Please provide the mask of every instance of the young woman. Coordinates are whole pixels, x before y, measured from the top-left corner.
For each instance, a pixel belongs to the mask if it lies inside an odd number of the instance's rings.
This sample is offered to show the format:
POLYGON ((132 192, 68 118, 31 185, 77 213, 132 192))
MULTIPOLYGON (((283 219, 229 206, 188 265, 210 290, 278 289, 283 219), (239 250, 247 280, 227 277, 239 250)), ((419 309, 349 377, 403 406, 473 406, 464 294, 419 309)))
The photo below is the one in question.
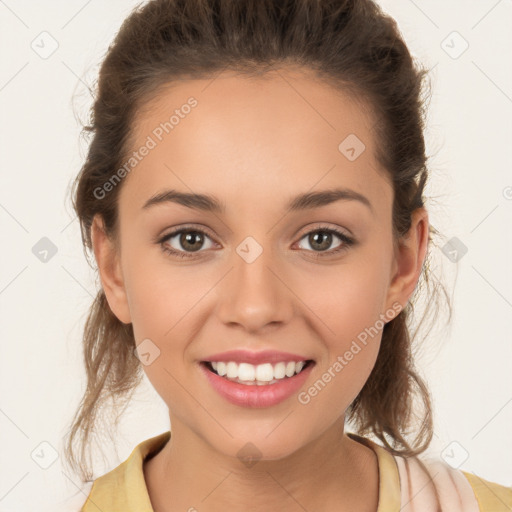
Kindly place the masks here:
POLYGON ((420 277, 429 283, 428 252, 436 232, 429 224, 423 191, 428 177, 423 130, 422 84, 427 71, 416 66, 394 22, 372 0, 153 0, 137 8, 123 24, 102 65, 90 129, 93 135, 87 159, 76 181, 74 204, 81 224, 84 247, 93 251, 102 283, 85 327, 84 348, 88 384, 68 438, 69 458, 89 485, 76 498, 76 510, 111 512, 241 511, 479 511, 511 510, 512 490, 452 467, 441 460, 423 461, 419 456, 432 441, 433 423, 428 389, 416 371, 411 355, 410 316, 420 277), (170 430, 139 444, 123 464, 93 480, 83 456, 101 407, 109 397, 119 403, 133 391, 144 373, 169 408, 170 430), (74 442, 81 440, 80 458, 75 457, 74 442))

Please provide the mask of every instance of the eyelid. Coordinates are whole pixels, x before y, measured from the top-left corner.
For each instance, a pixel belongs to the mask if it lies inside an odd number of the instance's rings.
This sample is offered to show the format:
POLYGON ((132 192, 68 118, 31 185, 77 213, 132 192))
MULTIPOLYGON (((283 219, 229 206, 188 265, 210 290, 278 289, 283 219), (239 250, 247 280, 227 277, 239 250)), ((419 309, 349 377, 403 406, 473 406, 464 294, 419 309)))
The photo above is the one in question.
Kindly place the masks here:
POLYGON ((154 242, 157 243, 161 242, 184 231, 193 231, 195 230, 203 233, 210 237, 213 240, 215 240, 215 237, 209 229, 202 225, 192 224, 185 224, 171 230, 165 234, 159 235, 155 238, 154 242))
MULTIPOLYGON (((294 238, 299 237, 298 233, 302 232, 299 239, 302 239, 305 235, 318 230, 338 231, 339 232, 348 238, 353 238, 351 231, 346 228, 342 228, 335 226, 330 226, 325 223, 320 222, 315 225, 309 225, 294 235, 294 238)), ((216 238, 208 228, 202 225, 191 223, 185 224, 173 229, 167 233, 162 235, 158 235, 154 240, 155 243, 167 238, 172 235, 176 235, 182 231, 195 229, 206 234, 212 239, 216 238)))
POLYGON ((334 225, 330 225, 324 222, 317 222, 312 224, 314 225, 309 225, 298 232, 303 234, 297 235, 302 239, 306 235, 310 234, 312 232, 320 231, 322 230, 336 232, 348 238, 354 238, 350 230, 334 225))

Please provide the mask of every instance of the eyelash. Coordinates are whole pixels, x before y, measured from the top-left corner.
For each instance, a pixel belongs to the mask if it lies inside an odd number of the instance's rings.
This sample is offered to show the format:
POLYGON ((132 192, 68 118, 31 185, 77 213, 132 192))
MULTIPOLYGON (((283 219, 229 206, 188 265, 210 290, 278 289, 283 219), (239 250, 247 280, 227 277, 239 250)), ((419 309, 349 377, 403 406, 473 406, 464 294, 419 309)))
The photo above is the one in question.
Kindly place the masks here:
MULTIPOLYGON (((314 252, 316 258, 320 258, 335 255, 347 249, 355 244, 355 240, 335 228, 324 226, 320 226, 304 234, 299 240, 301 240, 312 233, 321 232, 333 234, 337 235, 343 243, 334 250, 326 251, 307 251, 310 252, 314 252)), ((181 258, 191 258, 195 257, 196 253, 189 253, 185 251, 178 251, 170 248, 164 245, 167 241, 175 236, 184 232, 188 232, 199 233, 210 238, 207 232, 199 228, 191 227, 183 227, 165 235, 156 242, 161 245, 162 250, 166 253, 181 258)), ((204 251, 196 251, 200 253, 204 251)))

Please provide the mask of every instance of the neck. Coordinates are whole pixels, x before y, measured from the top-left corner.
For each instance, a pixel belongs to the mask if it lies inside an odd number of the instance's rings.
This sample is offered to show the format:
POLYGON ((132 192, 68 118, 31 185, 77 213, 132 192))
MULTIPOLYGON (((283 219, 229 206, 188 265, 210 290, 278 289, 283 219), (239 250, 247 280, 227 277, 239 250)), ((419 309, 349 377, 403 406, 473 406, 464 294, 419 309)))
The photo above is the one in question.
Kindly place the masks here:
POLYGON ((377 457, 373 450, 349 438, 343 431, 343 424, 337 423, 312 442, 287 456, 276 460, 257 459, 241 461, 239 457, 234 457, 218 452, 178 420, 173 418, 171 438, 159 453, 144 463, 144 474, 154 512, 192 511, 196 509, 206 512, 247 509, 256 512, 278 509, 282 512, 295 511, 300 509, 344 512, 351 510, 377 510, 378 494, 378 472, 377 457))

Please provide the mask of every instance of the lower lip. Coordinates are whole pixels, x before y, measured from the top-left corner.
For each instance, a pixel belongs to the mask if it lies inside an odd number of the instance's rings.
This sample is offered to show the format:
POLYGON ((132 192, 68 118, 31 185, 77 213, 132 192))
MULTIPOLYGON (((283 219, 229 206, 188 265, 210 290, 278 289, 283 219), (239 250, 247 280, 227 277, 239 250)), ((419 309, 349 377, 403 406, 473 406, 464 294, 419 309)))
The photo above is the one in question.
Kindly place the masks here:
POLYGON ((310 363, 307 368, 292 377, 285 378, 274 384, 258 385, 246 385, 231 381, 214 373, 208 369, 204 363, 200 363, 200 367, 211 385, 219 394, 233 404, 246 407, 261 408, 273 406, 285 400, 299 390, 309 376, 310 372, 314 365, 310 363))

